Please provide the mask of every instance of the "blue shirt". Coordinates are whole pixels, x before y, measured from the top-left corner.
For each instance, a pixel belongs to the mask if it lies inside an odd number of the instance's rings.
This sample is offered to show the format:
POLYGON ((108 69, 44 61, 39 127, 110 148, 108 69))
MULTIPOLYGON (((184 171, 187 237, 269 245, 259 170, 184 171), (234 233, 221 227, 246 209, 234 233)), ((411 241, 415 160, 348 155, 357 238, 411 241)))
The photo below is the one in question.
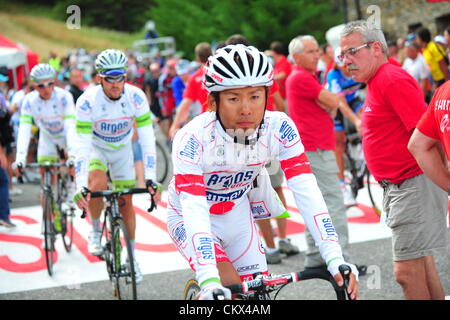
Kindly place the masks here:
POLYGON ((180 104, 183 98, 183 93, 185 88, 185 84, 182 80, 180 76, 176 76, 172 81, 172 87, 173 93, 175 100, 175 104, 177 108, 179 104, 180 104))
POLYGON ((362 84, 358 82, 356 82, 351 78, 344 75, 340 69, 334 69, 329 72, 327 76, 327 89, 333 93, 337 94, 342 92, 345 96, 347 102, 351 102, 355 98, 358 91, 361 88, 362 84))

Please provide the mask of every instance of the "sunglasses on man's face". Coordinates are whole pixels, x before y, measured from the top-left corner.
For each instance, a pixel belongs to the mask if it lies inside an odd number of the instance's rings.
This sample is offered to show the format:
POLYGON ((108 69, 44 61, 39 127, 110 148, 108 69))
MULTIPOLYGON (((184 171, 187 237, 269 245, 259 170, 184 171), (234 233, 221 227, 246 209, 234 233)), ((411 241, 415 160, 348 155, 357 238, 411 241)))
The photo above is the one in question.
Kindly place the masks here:
POLYGON ((46 87, 50 87, 54 85, 54 82, 48 82, 46 83, 42 83, 37 85, 38 88, 43 89, 46 87))
POLYGON ((107 83, 112 83, 121 82, 125 80, 125 76, 121 75, 123 76, 118 76, 112 77, 110 76, 104 77, 105 81, 109 82, 107 83))

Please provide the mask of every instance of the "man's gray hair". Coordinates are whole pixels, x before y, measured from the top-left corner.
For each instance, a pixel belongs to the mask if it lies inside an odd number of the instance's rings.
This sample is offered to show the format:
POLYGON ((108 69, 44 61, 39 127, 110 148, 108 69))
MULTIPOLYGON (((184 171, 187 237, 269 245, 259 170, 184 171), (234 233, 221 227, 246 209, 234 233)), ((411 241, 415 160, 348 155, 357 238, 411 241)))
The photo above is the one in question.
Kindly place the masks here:
POLYGON ((302 51, 304 46, 304 41, 307 40, 314 41, 317 45, 317 42, 315 38, 313 36, 309 35, 304 35, 302 36, 298 36, 291 40, 291 41, 289 44, 289 54, 292 56, 293 53, 298 53, 302 51))
POLYGON ((344 28, 340 34, 340 38, 344 37, 356 32, 360 34, 363 42, 365 43, 370 42, 379 42, 381 45, 383 54, 388 57, 388 48, 386 40, 383 32, 380 28, 373 24, 369 24, 366 20, 358 20, 347 23, 344 28))

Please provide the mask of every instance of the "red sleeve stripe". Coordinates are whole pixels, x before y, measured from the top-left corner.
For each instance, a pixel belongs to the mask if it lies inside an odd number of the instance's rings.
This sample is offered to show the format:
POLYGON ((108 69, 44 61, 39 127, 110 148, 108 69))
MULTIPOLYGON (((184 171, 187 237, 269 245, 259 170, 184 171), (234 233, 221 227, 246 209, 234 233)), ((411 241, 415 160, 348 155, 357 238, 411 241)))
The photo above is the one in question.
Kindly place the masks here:
POLYGON ((301 155, 293 157, 292 158, 280 161, 281 167, 285 174, 287 180, 288 179, 300 175, 304 173, 312 173, 312 170, 310 166, 310 163, 305 153, 301 154, 301 155))
POLYGON ((206 196, 206 192, 203 175, 195 175, 187 174, 183 175, 179 174, 175 176, 175 188, 178 193, 185 192, 193 195, 206 196))

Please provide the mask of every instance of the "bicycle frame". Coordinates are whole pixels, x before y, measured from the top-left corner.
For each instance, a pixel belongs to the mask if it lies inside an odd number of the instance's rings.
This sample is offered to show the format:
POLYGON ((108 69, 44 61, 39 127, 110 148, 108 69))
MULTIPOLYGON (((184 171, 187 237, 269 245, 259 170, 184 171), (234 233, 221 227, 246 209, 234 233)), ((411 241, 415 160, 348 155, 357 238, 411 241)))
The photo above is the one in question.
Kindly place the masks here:
POLYGON ((331 283, 335 291, 338 300, 346 300, 346 288, 348 285, 350 268, 343 264, 339 269, 345 280, 345 283, 343 287, 339 287, 329 272, 325 269, 320 268, 314 269, 307 269, 303 271, 276 275, 259 275, 253 280, 247 281, 237 284, 226 286, 230 290, 232 294, 239 294, 239 297, 245 300, 270 300, 270 293, 277 291, 277 292, 274 298, 275 300, 280 290, 286 285, 290 283, 314 279, 321 279, 331 283))
MULTIPOLYGON (((141 193, 148 193, 148 190, 143 188, 134 188, 136 189, 112 190, 93 192, 86 191, 91 194, 91 198, 101 197, 106 199, 106 204, 104 222, 102 230, 102 238, 106 237, 106 243, 104 247, 102 258, 106 263, 110 280, 113 281, 113 288, 114 294, 117 298, 121 299, 125 296, 121 293, 124 288, 129 290, 131 285, 132 299, 137 299, 136 281, 135 277, 134 258, 131 249, 130 239, 119 209, 119 199, 122 195, 141 193), (127 260, 125 265, 122 264, 122 248, 125 248, 125 252, 127 260), (121 232, 123 236, 125 244, 122 246, 121 232), (121 279, 125 279, 125 285, 121 286, 121 279)), ((83 210, 82 219, 86 216, 85 210, 83 210)))

